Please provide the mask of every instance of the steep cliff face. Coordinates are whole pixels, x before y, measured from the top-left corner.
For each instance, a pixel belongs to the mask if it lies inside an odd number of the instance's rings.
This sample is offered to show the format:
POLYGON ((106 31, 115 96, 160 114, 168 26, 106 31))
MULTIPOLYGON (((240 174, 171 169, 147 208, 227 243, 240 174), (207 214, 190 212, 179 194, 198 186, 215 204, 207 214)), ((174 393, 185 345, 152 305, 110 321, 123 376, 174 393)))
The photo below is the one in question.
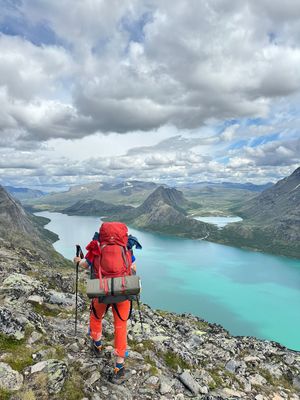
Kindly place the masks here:
POLYGON ((0 228, 2 233, 10 231, 10 230, 19 231, 23 233, 31 234, 36 233, 36 229, 35 229, 31 220, 29 216, 18 201, 14 199, 11 195, 6 192, 4 188, 0 186, 0 228))
POLYGON ((14 247, 34 250, 42 254, 44 258, 48 260, 52 259, 62 263, 66 263, 66 260, 56 252, 53 249, 52 243, 58 239, 57 235, 43 228, 43 225, 49 221, 44 218, 37 217, 26 212, 19 201, 15 199, 0 186, 0 238, 8 242, 14 247))
POLYGON ((279 181, 273 186, 249 201, 240 209, 241 213, 239 215, 243 216, 244 221, 226 226, 222 232, 222 239, 224 243, 233 244, 235 243, 244 247, 254 248, 278 254, 283 254, 288 256, 300 258, 300 166, 289 176, 279 181))
POLYGON ((262 224, 269 221, 290 220, 294 218, 299 222, 300 218, 300 166, 289 176, 279 181, 272 187, 264 191, 259 195, 245 204, 245 205, 242 209, 243 214, 248 218, 262 224))

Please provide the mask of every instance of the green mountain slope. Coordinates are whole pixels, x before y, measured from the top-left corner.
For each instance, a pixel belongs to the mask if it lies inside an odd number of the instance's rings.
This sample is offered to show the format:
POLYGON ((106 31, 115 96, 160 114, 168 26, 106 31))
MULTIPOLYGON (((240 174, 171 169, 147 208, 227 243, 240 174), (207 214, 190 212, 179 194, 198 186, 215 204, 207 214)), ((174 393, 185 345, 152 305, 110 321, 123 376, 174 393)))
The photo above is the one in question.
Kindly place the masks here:
POLYGON ((286 255, 300 258, 300 168, 298 168, 289 176, 279 181, 273 186, 247 202, 243 206, 239 208, 239 215, 245 218, 243 222, 231 224, 225 227, 222 231, 222 236, 221 241, 224 243, 240 245, 244 247, 254 248, 273 253, 286 255))

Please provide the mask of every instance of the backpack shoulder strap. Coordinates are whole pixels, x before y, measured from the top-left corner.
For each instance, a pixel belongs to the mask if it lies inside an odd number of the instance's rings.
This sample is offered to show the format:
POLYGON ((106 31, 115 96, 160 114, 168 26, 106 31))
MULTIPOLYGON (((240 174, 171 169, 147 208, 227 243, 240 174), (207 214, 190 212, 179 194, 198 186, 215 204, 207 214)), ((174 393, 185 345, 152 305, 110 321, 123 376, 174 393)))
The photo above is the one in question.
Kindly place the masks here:
POLYGON ((127 251, 126 247, 122 246, 120 246, 122 250, 122 257, 127 270, 130 275, 131 273, 130 263, 128 261, 127 255, 127 251))
POLYGON ((94 279, 95 277, 95 271, 98 271, 99 277, 101 279, 102 279, 101 262, 101 251, 104 246, 106 245, 102 246, 101 247, 99 242, 96 243, 98 243, 99 255, 97 255, 94 257, 94 261, 91 268, 91 279, 94 279))

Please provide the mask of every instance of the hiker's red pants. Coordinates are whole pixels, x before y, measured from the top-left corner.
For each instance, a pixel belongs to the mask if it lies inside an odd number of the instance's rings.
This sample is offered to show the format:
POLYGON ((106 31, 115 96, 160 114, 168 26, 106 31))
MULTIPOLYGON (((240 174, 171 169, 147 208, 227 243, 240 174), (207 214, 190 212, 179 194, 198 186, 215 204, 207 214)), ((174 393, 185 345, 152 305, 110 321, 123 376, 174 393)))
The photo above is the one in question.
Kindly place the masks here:
MULTIPOLYGON (((122 302, 116 304, 120 315, 125 321, 123 321, 119 318, 115 309, 111 307, 113 312, 114 322, 114 340, 115 354, 120 357, 125 357, 125 353, 127 348, 127 319, 129 314, 130 308, 130 300, 126 300, 122 302)), ((90 335, 92 339, 96 341, 101 339, 102 333, 102 320, 106 310, 107 304, 99 303, 97 298, 92 300, 90 315, 90 335)))

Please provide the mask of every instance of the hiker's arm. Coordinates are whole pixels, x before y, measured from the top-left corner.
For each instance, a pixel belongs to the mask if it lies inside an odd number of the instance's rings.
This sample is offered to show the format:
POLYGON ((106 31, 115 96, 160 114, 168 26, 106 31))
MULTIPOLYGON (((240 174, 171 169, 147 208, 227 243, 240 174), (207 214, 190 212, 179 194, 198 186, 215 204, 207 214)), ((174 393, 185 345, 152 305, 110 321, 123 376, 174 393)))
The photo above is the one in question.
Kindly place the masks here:
POLYGON ((131 268, 135 273, 136 271, 136 263, 134 263, 136 262, 132 263, 131 268))
POLYGON ((135 264, 136 259, 133 253, 133 251, 131 255, 132 259, 132 262, 131 267, 132 271, 136 274, 136 262, 135 264))
POLYGON ((86 259, 82 259, 79 257, 74 257, 74 259, 73 260, 75 264, 79 263, 79 266, 85 269, 86 269, 90 266, 89 265, 86 259))

